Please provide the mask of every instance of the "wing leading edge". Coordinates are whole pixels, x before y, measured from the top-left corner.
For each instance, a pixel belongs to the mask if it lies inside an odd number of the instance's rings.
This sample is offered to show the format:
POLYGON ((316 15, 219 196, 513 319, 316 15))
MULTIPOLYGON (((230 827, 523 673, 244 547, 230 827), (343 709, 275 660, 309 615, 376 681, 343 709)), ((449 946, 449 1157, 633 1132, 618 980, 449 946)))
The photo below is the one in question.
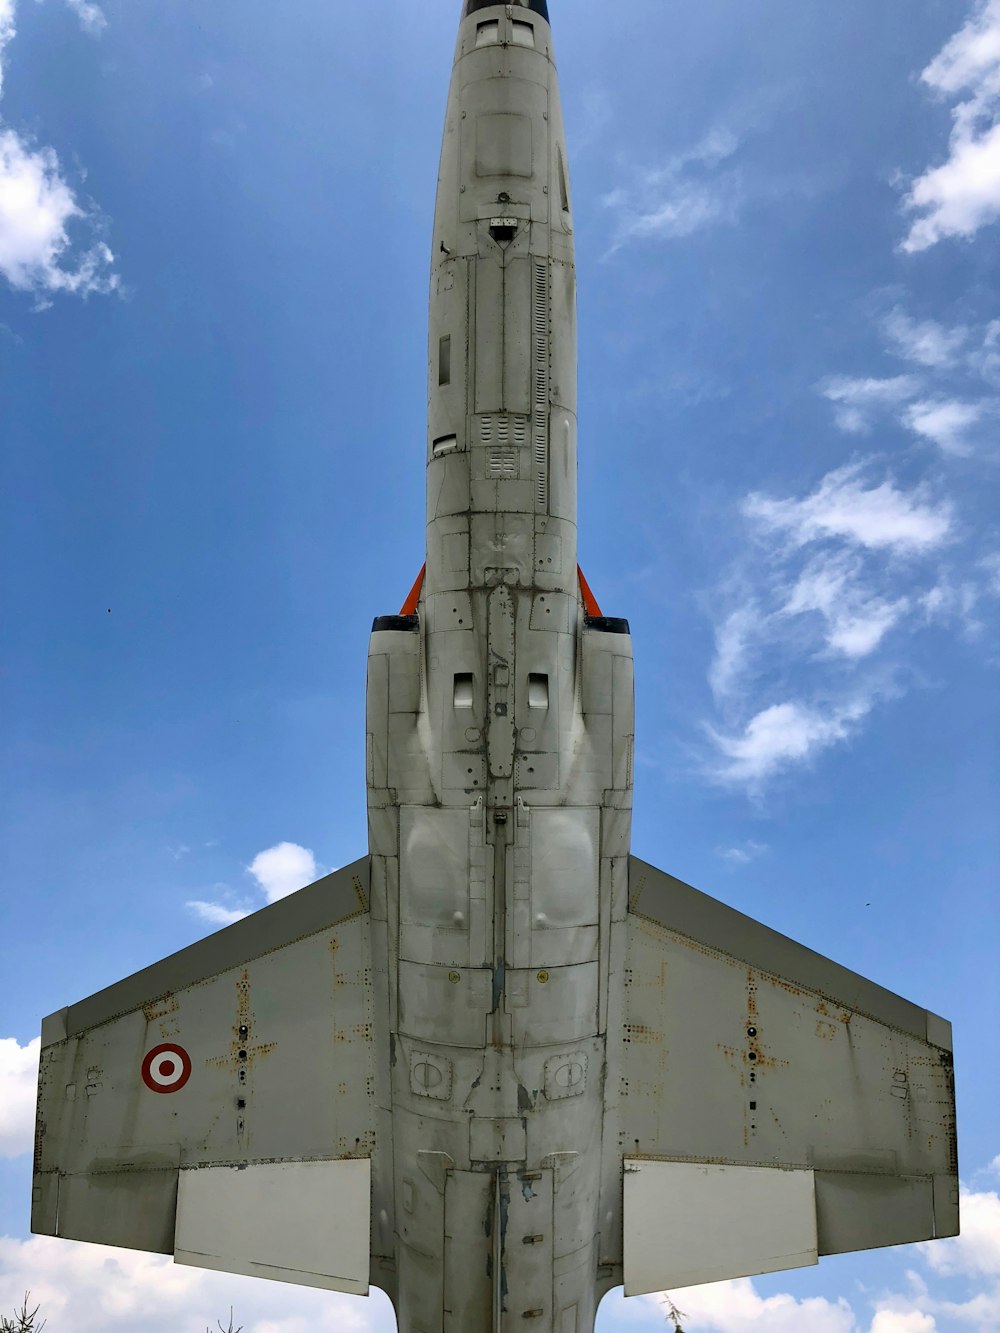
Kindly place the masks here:
POLYGON ((368 915, 369 862, 366 858, 45 1020, 42 1032, 32 1223, 34 1232, 172 1254, 180 1262, 363 1294, 369 1287, 369 1237, 359 1222, 370 1215, 372 1175, 377 1174, 379 1058, 368 915))
POLYGON ((816 1263, 819 1256, 958 1234, 958 1178, 951 1029, 943 1020, 638 860, 629 858, 629 908, 624 934, 619 1086, 609 1089, 609 1118, 618 1131, 618 1166, 624 1173, 622 1218, 623 1254, 607 1259, 623 1263, 627 1295, 816 1263))

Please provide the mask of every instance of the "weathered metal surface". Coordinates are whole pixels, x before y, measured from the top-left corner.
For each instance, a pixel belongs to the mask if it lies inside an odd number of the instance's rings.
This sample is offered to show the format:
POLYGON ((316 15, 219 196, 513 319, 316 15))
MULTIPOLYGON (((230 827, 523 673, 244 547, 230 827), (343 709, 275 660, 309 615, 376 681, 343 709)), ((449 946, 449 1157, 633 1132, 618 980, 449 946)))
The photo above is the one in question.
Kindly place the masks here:
POLYGON ((627 1296, 818 1264, 815 1188, 812 1171, 659 1161, 626 1157, 624 1165, 624 1283, 627 1296))

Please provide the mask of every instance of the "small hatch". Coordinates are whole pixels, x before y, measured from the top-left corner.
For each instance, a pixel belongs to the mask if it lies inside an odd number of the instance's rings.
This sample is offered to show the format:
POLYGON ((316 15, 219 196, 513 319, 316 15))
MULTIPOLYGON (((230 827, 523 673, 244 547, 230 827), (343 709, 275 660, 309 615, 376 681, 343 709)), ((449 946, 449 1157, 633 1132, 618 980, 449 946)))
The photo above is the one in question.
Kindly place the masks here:
POLYGON ((535 36, 533 23, 515 19, 512 23, 512 43, 519 46, 530 47, 535 47, 535 36))
POLYGON ((459 709, 473 709, 473 673, 454 673, 454 708, 459 709))
POLYGON ((435 458, 448 453, 453 452, 457 449, 457 437, 454 433, 437 438, 433 442, 433 454, 435 458))
POLYGON ((484 46, 490 44, 495 44, 499 42, 499 22, 495 20, 483 22, 477 25, 476 43, 477 47, 484 46))

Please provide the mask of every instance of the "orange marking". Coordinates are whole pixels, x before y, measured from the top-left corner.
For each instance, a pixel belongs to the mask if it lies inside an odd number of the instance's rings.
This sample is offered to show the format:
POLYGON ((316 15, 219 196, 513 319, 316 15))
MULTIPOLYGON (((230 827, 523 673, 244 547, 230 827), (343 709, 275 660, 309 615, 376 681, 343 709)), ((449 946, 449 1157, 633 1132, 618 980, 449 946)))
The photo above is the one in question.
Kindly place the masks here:
POLYGON ((426 571, 426 563, 422 568, 410 592, 405 601, 399 615, 408 616, 416 614, 419 602, 420 595, 426 571))
POLYGON ((581 569, 578 566, 578 575, 585 611, 588 616, 602 618, 602 613, 594 595, 581 569))

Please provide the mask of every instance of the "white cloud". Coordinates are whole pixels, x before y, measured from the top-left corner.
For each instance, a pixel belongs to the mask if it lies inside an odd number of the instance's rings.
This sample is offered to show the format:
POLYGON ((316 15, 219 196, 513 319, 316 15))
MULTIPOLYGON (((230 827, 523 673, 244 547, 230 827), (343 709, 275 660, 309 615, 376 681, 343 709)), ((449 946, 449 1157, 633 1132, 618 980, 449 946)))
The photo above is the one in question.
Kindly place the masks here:
POLYGON ((193 900, 187 902, 186 906, 203 921, 214 926, 223 927, 230 925, 250 915, 250 909, 233 909, 216 902, 193 900))
POLYGON ((934 1273, 947 1276, 958 1275, 969 1277, 1000 1277, 1000 1194, 993 1192, 979 1192, 970 1190, 963 1192, 961 1203, 961 1235, 955 1238, 935 1242, 924 1247, 924 1256, 934 1273))
POLYGON ((943 452, 958 456, 968 455, 972 450, 968 439, 969 431, 983 420, 986 410, 983 404, 952 399, 948 400, 925 400, 914 403, 908 409, 903 420, 910 430, 936 444, 943 452))
POLYGON ((749 864, 769 851, 768 845, 752 840, 748 840, 742 844, 728 848, 716 848, 716 854, 722 859, 734 865, 744 866, 749 864))
POLYGON ((71 228, 83 226, 93 231, 96 219, 82 207, 61 172, 57 154, 50 148, 31 149, 14 130, 0 130, 0 272, 15 289, 40 293, 66 292, 81 295, 112 292, 119 287, 119 277, 110 271, 115 258, 105 242, 94 239, 88 248, 81 249, 71 237, 71 228))
POLYGON ((731 169, 719 174, 716 169, 736 154, 740 142, 730 131, 720 128, 710 132, 695 145, 672 156, 660 167, 639 172, 628 186, 619 188, 605 196, 603 203, 617 215, 617 222, 612 251, 617 250, 629 239, 667 239, 684 237, 715 223, 735 220, 741 197, 739 174, 731 169))
POLYGON ((859 696, 854 700, 824 709, 792 700, 764 708, 751 718, 741 730, 727 734, 708 727, 709 735, 723 759, 711 769, 715 778, 725 784, 756 786, 789 768, 810 762, 823 751, 850 738, 873 705, 875 699, 859 696))
POLYGON ((941 96, 961 99, 953 109, 953 124, 947 162, 929 169, 914 181, 904 202, 905 210, 919 214, 901 246, 908 253, 920 252, 948 237, 970 237, 1000 216, 1000 92, 1000 0, 985 0, 970 21, 951 39, 920 76, 929 89, 941 96))
POLYGON ((932 1316, 915 1311, 901 1312, 884 1310, 877 1313, 872 1323, 870 1333, 937 1333, 938 1326, 932 1316))
MULTIPOLYGON (((16 131, 0 124, 0 273, 14 289, 35 293, 37 309, 46 307, 52 294, 106 294, 119 289, 120 279, 112 270, 114 255, 100 236, 101 220, 94 210, 83 206, 63 174, 56 152, 50 147, 35 147, 16 131)), ((2 85, 4 49, 15 35, 16 0, 0 0, 0 90, 2 85)), ((103 23, 103 13, 87 0, 68 0, 86 26, 95 32, 103 23)))
POLYGON ((269 904, 276 901, 315 881, 322 873, 311 850, 290 842, 283 842, 258 854, 247 868, 266 894, 269 904))
POLYGON ((37 1236, 26 1241, 0 1237, 0 1312, 10 1311, 30 1291, 32 1305, 38 1303, 50 1329, 88 1333, 202 1333, 221 1316, 224 1328, 232 1305, 235 1326, 242 1324, 245 1333, 390 1333, 395 1324, 387 1298, 377 1292, 369 1301, 252 1278, 242 1278, 176 1265, 164 1257, 37 1236))
POLYGON ((35 1038, 22 1048, 15 1038, 0 1038, 0 1157, 11 1158, 33 1151, 34 1127, 40 1045, 40 1038, 35 1038))
POLYGON ((722 699, 732 693, 746 669, 754 640, 759 636, 762 626, 762 618, 756 606, 749 604, 737 608, 726 616, 715 629, 715 654, 709 672, 709 684, 717 699, 722 699))
POLYGON ((853 434, 867 433, 871 429, 874 418, 880 413, 892 409, 919 393, 920 381, 909 374, 888 378, 874 378, 834 376, 823 381, 819 387, 822 394, 835 405, 835 420, 840 429, 853 434))
MULTIPOLYGON (((763 1298, 749 1279, 738 1279, 670 1292, 670 1299, 682 1317, 683 1326, 687 1333, 856 1333, 858 1323, 850 1306, 843 1298, 834 1303, 819 1297, 800 1300, 786 1293, 763 1298)), ((657 1328, 670 1328, 671 1321, 664 1322, 666 1306, 662 1296, 636 1298, 636 1304, 658 1318, 657 1328)))
POLYGON ((825 538, 835 538, 872 550, 884 550, 899 554, 920 554, 946 543, 952 531, 952 511, 948 502, 928 503, 923 487, 905 493, 888 480, 877 485, 866 484, 863 475, 864 464, 856 463, 828 473, 814 492, 803 499, 775 499, 755 492, 745 500, 742 511, 768 533, 783 532, 796 547, 825 538))
POLYGON ((3 62, 4 49, 16 34, 15 16, 16 12, 16 0, 0 0, 0 92, 2 92, 3 62))
POLYGON ((893 350, 902 358, 931 369, 945 368, 954 364, 959 351, 968 338, 969 330, 963 326, 948 329, 934 320, 917 321, 898 308, 884 320, 884 328, 893 350))
POLYGON ((67 5, 76 13, 84 30, 94 35, 99 34, 107 25, 107 20, 103 12, 98 5, 89 0, 66 0, 67 5))
POLYGON ((862 562, 857 556, 841 552, 836 554, 821 554, 812 559, 801 572, 779 614, 790 616, 817 612, 825 623, 825 638, 828 649, 852 659, 867 657, 878 648, 886 634, 906 615, 910 605, 908 598, 900 597, 890 601, 878 595, 865 583, 862 562))

